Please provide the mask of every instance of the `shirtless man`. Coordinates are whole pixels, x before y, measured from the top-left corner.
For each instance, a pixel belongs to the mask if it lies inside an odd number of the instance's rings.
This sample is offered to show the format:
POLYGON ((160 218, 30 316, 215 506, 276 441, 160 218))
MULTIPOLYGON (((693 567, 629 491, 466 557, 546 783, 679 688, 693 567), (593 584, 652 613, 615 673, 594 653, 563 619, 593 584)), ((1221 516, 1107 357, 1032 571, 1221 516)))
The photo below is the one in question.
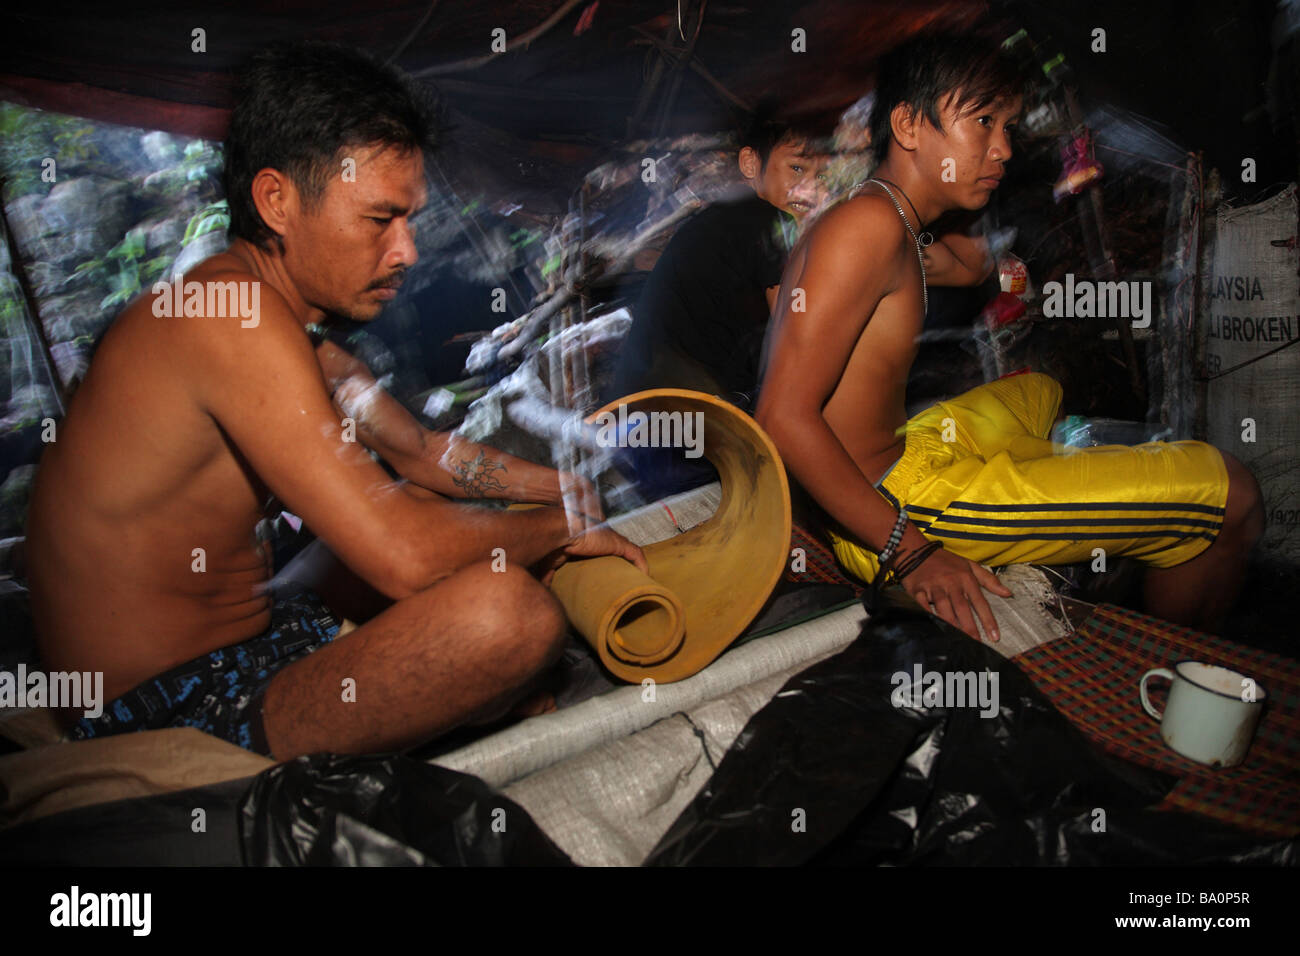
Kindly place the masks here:
POLYGON ((976 618, 994 641, 999 633, 983 590, 1007 596, 1008 590, 981 563, 1065 563, 1091 559, 1097 546, 1111 556, 1132 554, 1149 563, 1144 592, 1149 612, 1172 621, 1213 629, 1220 624, 1240 588, 1248 551, 1263 528, 1258 485, 1241 463, 1205 444, 1190 442, 1059 452, 1047 439, 1060 403, 1060 386, 1044 375, 1024 375, 994 382, 907 419, 903 393, 917 347, 925 297, 918 236, 946 211, 979 209, 989 201, 1012 155, 1012 132, 1022 107, 1014 72, 991 43, 969 35, 918 37, 881 63, 872 140, 881 162, 874 179, 820 219, 790 256, 778 304, 772 352, 756 412, 793 474, 840 527, 831 533, 838 559, 863 580, 872 580, 897 528, 902 540, 893 551, 900 566, 936 540, 942 544, 901 580, 905 590, 946 621, 977 637, 976 618))
POLYGON ((602 525, 582 533, 556 506, 507 513, 449 502, 444 496, 509 497, 554 505, 564 476, 485 448, 426 433, 348 356, 325 342, 315 351, 307 328, 335 314, 365 322, 377 316, 417 258, 410 220, 425 202, 423 150, 432 135, 429 114, 405 78, 341 47, 307 45, 268 52, 255 60, 233 115, 225 162, 233 244, 186 275, 186 285, 235 282, 261 308, 250 318, 201 305, 198 314, 161 318, 173 289, 156 290, 124 310, 107 333, 41 466, 29 516, 27 560, 41 656, 50 669, 104 672, 104 717, 75 724, 74 738, 163 726, 194 725, 280 760, 315 751, 370 752, 408 748, 465 722, 501 714, 558 655, 565 631, 564 612, 529 569, 546 574, 567 557, 618 555, 645 569, 640 550, 602 525), (301 518, 356 575, 393 603, 345 638, 315 596, 268 594, 271 556, 254 531, 274 498, 301 518), (354 437, 371 443, 414 483, 394 482, 350 433, 347 411, 358 416, 354 437))

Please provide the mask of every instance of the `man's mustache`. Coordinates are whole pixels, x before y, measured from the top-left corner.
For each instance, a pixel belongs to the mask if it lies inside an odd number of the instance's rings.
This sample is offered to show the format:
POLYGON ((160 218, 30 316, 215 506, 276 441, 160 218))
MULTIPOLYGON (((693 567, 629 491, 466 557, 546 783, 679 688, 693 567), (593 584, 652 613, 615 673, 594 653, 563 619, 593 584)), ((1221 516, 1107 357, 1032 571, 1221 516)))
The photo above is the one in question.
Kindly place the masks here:
POLYGON ((395 289, 401 285, 405 280, 406 274, 406 270, 402 270, 391 274, 388 278, 372 283, 367 289, 375 289, 390 288, 395 289))

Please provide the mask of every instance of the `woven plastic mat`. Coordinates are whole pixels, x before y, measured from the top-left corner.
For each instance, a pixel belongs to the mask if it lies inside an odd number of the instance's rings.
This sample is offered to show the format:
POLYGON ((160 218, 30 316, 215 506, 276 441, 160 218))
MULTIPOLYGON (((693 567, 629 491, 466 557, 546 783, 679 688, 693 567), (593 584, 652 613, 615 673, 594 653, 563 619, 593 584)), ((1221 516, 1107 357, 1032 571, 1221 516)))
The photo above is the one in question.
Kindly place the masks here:
MULTIPOLYGON (((1100 604, 1075 633, 1020 654, 1016 661, 1065 715, 1109 752, 1180 777, 1160 806, 1201 814, 1255 832, 1277 836, 1300 835, 1300 662, 1177 626, 1118 607, 1100 604), (1143 673, 1152 668, 1169 666, 1185 659, 1228 667, 1254 679, 1266 693, 1266 708, 1247 758, 1240 766, 1216 770, 1186 758, 1164 745, 1158 723, 1142 710, 1137 686, 1143 673)), ((1148 686, 1155 706, 1162 711, 1168 685, 1158 681, 1148 686)))

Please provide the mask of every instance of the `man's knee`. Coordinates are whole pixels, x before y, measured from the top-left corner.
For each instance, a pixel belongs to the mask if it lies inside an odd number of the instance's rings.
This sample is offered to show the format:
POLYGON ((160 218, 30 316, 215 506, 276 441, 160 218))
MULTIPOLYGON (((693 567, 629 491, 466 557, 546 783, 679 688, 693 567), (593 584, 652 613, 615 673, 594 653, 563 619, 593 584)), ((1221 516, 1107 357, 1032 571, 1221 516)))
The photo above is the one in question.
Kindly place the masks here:
POLYGON ((1221 451, 1228 474, 1228 493, 1225 507, 1224 528, 1242 538, 1248 543, 1252 543, 1259 538, 1264 529, 1265 517, 1262 492, 1256 478, 1246 466, 1232 455, 1221 451))
POLYGON ((563 649, 567 626, 565 612, 553 594, 524 569, 510 565, 495 571, 491 563, 483 562, 460 571, 457 577, 464 576, 466 587, 480 594, 481 610, 475 616, 481 628, 486 631, 494 653, 514 656, 525 669, 534 670, 554 662, 563 649))

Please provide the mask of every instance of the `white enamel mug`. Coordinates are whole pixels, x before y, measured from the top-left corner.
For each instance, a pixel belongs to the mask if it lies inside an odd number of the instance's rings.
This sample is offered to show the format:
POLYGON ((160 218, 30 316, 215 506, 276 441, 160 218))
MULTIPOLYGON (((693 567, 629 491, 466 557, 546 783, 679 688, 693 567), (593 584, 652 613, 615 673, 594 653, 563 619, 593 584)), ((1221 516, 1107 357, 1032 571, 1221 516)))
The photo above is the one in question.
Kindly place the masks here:
POLYGON ((1262 714, 1265 691, 1250 678, 1226 668, 1193 661, 1181 661, 1171 669, 1157 668, 1148 671, 1141 678, 1139 690, 1142 707, 1161 724, 1161 737, 1170 748, 1197 762, 1223 768, 1236 766, 1244 760, 1262 714), (1157 676, 1172 681, 1167 703, 1163 715, 1153 707, 1148 697, 1147 682, 1157 676))

